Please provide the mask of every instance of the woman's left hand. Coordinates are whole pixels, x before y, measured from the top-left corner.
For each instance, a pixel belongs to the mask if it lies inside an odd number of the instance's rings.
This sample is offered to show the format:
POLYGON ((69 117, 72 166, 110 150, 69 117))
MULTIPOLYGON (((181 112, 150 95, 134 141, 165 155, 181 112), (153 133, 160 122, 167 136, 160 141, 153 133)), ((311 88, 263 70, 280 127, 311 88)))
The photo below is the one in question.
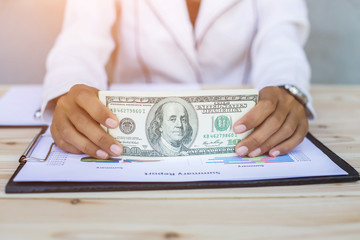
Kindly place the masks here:
POLYGON ((234 129, 235 133, 241 133, 248 130, 255 129, 252 133, 240 142, 239 142, 235 148, 236 153, 240 156, 248 155, 250 157, 255 157, 267 153, 274 157, 288 153, 290 151, 298 145, 305 137, 309 129, 308 120, 305 111, 305 107, 283 88, 279 87, 265 87, 259 93, 259 100, 257 105, 234 124, 234 129))

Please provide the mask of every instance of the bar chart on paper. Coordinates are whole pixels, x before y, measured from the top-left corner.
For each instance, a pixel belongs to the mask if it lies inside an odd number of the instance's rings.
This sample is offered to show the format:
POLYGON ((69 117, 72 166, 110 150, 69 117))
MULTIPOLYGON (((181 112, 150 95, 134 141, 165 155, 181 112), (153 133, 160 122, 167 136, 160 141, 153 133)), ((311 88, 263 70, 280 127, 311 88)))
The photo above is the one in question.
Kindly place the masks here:
POLYGON ((257 164, 264 163, 262 164, 271 163, 283 163, 296 162, 288 155, 285 155, 277 157, 264 156, 252 157, 254 158, 246 157, 235 156, 231 157, 217 157, 211 158, 206 161, 206 163, 235 164, 257 164))

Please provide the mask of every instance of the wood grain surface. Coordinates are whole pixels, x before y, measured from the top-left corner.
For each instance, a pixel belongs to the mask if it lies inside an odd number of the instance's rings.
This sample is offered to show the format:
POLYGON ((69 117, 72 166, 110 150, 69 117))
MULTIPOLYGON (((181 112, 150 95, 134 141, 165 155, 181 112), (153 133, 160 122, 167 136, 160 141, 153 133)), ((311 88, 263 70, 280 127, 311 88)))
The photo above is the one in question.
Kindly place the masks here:
MULTIPOLYGON (((88 193, 17 194, 5 194, 4 190, 6 183, 17 167, 19 157, 39 129, 2 129, 0 131, 0 239, 158 239, 360 239, 360 182, 346 183, 272 187, 217 189, 150 191, 88 193)), ((360 86, 339 86, 317 85, 312 88, 314 104, 317 114, 316 120, 310 123, 310 132, 327 146, 360 172, 360 86)), ((0 86, 0 94, 6 92, 7 86, 0 86)))

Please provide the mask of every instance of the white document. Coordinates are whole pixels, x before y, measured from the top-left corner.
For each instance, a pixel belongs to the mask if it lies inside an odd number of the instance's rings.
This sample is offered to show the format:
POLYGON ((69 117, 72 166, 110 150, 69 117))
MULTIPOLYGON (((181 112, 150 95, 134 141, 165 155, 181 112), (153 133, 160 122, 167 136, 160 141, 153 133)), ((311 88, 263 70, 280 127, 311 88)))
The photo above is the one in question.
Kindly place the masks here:
MULTIPOLYGON (((158 161, 139 161, 135 159, 118 159, 102 160, 90 158, 86 155, 68 154, 58 148, 54 145, 47 160, 42 162, 29 159, 21 170, 14 179, 15 182, 63 182, 67 181, 74 182, 180 182, 203 181, 228 181, 272 179, 303 177, 323 176, 330 175, 348 175, 326 155, 307 139, 306 139, 289 154, 275 158, 267 156, 262 156, 254 158, 231 156, 225 156, 215 155, 209 158, 181 158, 158 161)), ((30 156, 40 158, 45 158, 53 141, 50 136, 43 136, 30 156)))
MULTIPOLYGON (((42 85, 20 85, 10 88, 0 99, 0 126, 31 126, 48 125, 41 119, 40 110, 43 90, 42 85)), ((110 90, 133 91, 177 91, 200 90, 200 86, 196 84, 128 84, 115 84, 110 86, 110 90)))
POLYGON ((40 119, 40 109, 42 89, 41 85, 19 85, 9 89, 0 99, 0 125, 13 126, 30 126, 47 125, 40 119), (38 117, 34 116, 38 114, 38 117))

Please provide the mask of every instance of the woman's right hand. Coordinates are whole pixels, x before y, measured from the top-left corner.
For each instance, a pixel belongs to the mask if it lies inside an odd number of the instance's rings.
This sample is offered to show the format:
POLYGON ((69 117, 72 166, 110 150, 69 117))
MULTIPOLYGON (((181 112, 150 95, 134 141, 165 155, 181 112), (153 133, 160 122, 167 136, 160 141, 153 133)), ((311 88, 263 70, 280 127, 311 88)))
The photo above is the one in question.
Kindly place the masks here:
POLYGON ((57 101, 51 127, 51 133, 56 145, 65 151, 78 154, 82 153, 87 154, 95 158, 106 159, 112 156, 120 156, 123 151, 121 144, 111 136, 104 131, 100 124, 110 128, 116 128, 119 123, 117 117, 106 107, 102 104, 98 98, 98 89, 84 85, 76 85, 71 88, 69 92, 52 101, 57 101))

